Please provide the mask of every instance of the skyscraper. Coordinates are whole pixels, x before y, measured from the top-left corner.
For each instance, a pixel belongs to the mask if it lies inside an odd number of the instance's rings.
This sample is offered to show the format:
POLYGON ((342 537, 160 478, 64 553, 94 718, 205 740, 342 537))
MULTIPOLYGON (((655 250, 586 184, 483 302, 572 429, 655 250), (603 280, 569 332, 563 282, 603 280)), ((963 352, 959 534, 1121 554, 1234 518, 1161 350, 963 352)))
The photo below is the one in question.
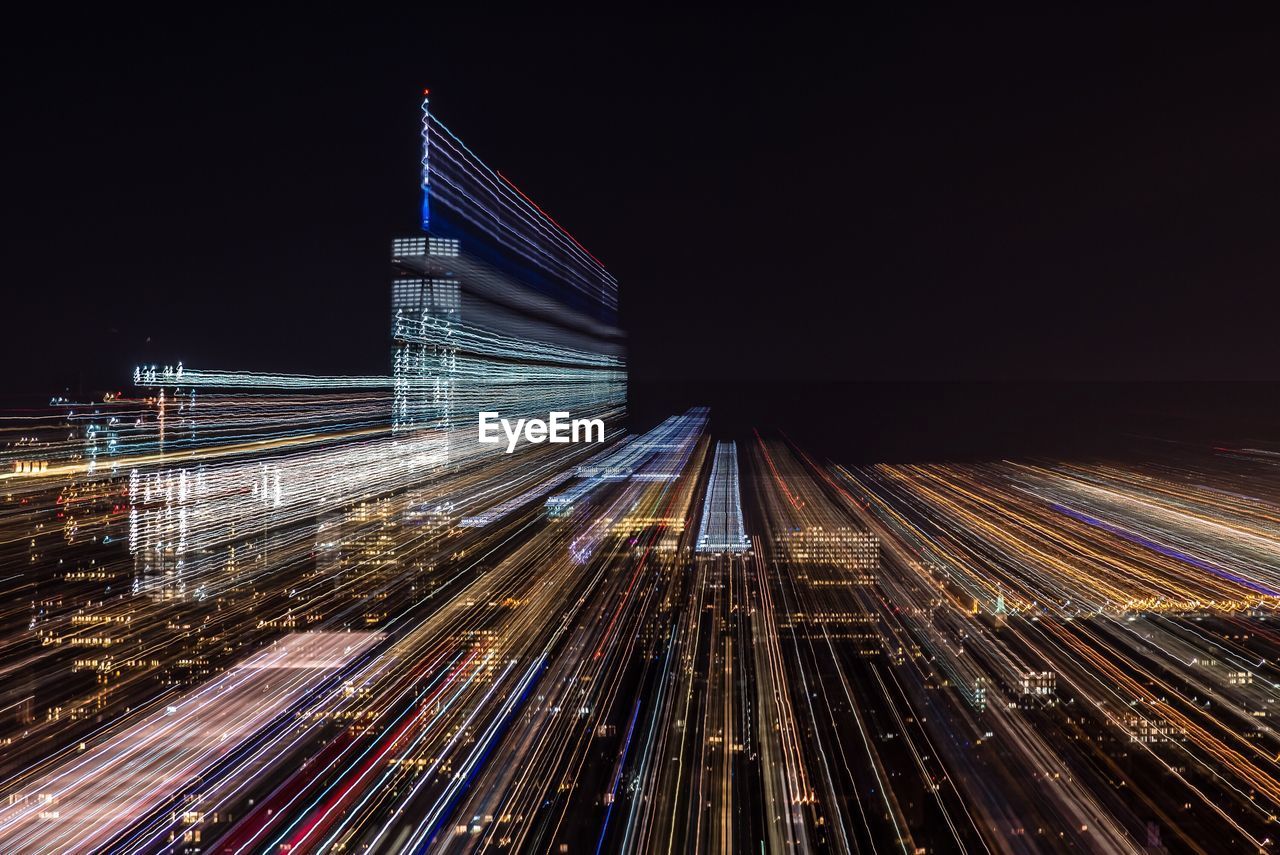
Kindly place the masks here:
POLYGON ((493 450, 476 445, 476 413, 485 409, 520 418, 562 409, 576 416, 604 418, 612 429, 626 412, 625 337, 617 325, 617 283, 600 262, 504 176, 483 162, 432 113, 425 94, 422 103, 422 234, 392 241, 393 432, 438 431, 445 443, 447 460, 455 466, 473 455, 493 450))

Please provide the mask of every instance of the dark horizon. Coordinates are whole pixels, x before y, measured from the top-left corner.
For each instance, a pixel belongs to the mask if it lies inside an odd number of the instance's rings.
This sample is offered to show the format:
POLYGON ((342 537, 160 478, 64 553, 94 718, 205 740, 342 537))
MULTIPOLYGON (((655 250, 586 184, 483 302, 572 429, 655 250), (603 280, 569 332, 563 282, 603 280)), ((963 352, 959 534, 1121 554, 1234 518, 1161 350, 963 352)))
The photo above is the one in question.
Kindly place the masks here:
POLYGON ((1002 17, 874 12, 841 19, 697 13, 672 18, 399 16, 372 24, 319 16, 210 17, 198 24, 116 18, 29 23, 6 60, 10 92, 10 316, 4 343, 6 397, 122 388, 138 362, 322 373, 387 372, 387 248, 392 237, 416 232, 418 91, 429 83, 436 111, 607 264, 620 282, 632 381, 641 389, 676 383, 742 384, 786 382, 1280 379, 1270 330, 1280 249, 1271 229, 1280 176, 1273 154, 1280 139, 1280 71, 1270 22, 1217 20, 1135 7, 1094 18, 1073 14, 1002 17), (448 28, 454 37, 414 50, 422 27, 448 28))

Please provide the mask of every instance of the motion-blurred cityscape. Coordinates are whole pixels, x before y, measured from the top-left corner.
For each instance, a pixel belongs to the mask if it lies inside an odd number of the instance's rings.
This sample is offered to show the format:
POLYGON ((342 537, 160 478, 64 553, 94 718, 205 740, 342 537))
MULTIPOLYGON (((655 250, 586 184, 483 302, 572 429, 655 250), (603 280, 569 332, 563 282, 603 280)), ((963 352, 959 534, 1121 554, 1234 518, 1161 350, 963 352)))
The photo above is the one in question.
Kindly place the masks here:
POLYGON ((1124 460, 1023 458, 951 463, 840 465, 776 431, 716 432, 703 406, 631 430, 617 283, 589 251, 436 118, 424 93, 422 108, 422 232, 391 241, 391 360, 387 376, 276 374, 181 365, 140 366, 119 392, 6 413, 0 419, 0 852, 646 852, 1257 851, 1271 848, 1280 807, 1280 626, 1280 445, 1167 445, 1124 460), (606 424, 604 443, 520 443, 513 454, 477 441, 478 411, 528 418, 561 411, 606 424))

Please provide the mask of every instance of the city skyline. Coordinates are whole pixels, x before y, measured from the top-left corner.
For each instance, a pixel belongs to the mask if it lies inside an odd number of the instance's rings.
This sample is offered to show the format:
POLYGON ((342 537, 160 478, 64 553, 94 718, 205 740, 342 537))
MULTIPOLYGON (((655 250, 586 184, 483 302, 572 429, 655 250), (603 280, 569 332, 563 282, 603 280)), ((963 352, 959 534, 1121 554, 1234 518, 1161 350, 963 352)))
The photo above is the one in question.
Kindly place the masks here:
POLYGON ((28 364, 4 378, 3 396, 111 391, 136 364, 173 362, 301 373, 377 373, 385 311, 345 295, 382 274, 385 238, 415 228, 414 97, 428 85, 461 134, 625 280, 645 284, 623 303, 637 388, 652 388, 656 413, 661 387, 680 380, 769 381, 1056 379, 1278 379, 1266 351, 1271 245, 1264 228, 1277 177, 1268 154, 1274 136, 1272 22, 1136 7, 1100 18, 1043 12, 1009 17, 881 10, 828 19, 754 13, 691 12, 672 20, 536 15, 490 20, 438 10, 389 23, 263 13, 246 29, 237 16, 213 14, 200 28, 158 19, 34 25, 10 54, 14 131, 3 141, 15 166, 7 239, 17 287, 4 359, 28 364), (300 338, 278 353, 270 343, 285 316, 330 346, 300 338), (31 360, 49 323, 66 335, 62 346, 31 360), (714 315, 726 323, 706 330, 696 320, 714 315))
POLYGON ((629 853, 1273 852, 1280 807, 1280 380, 1269 339, 1274 245, 1265 229, 1280 182, 1270 154, 1279 67, 1270 28, 1125 7, 1106 16, 874 10, 837 17, 707 10, 635 17, 311 14, 178 20, 83 17, 57 31, 60 60, 42 49, 50 28, 15 46, 14 250, 0 419, 0 854, 629 853), (96 70, 74 103, 56 92, 80 68, 96 70))

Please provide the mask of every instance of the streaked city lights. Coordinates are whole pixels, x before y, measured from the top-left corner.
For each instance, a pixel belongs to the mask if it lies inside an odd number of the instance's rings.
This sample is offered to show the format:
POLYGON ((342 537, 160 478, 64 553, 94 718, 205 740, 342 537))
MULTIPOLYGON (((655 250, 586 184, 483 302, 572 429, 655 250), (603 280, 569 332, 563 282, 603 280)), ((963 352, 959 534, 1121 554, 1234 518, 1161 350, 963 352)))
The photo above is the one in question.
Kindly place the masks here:
POLYGON ((423 96, 421 134, 422 232, 391 241, 387 373, 309 374, 181 364, 137 366, 126 389, 0 417, 0 853, 836 852, 1267 852, 1275 846, 1280 786, 1280 450, 1265 443, 1156 451, 1140 459, 1022 459, 846 465, 821 459, 780 431, 724 431, 705 405, 629 423, 627 339, 620 326, 618 283, 584 246, 441 122, 423 96))

